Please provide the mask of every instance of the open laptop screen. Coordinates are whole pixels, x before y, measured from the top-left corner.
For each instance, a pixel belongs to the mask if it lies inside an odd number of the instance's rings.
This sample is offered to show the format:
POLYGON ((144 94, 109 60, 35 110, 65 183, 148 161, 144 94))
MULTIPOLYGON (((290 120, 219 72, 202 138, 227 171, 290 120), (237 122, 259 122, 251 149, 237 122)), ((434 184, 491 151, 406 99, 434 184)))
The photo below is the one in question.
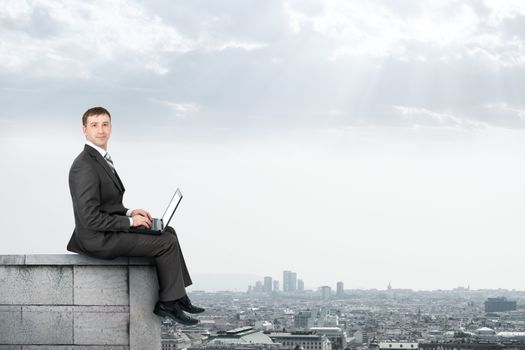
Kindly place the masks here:
POLYGON ((177 188, 166 210, 161 219, 162 219, 163 227, 165 228, 169 223, 182 198, 182 196, 181 192, 179 188, 177 188))

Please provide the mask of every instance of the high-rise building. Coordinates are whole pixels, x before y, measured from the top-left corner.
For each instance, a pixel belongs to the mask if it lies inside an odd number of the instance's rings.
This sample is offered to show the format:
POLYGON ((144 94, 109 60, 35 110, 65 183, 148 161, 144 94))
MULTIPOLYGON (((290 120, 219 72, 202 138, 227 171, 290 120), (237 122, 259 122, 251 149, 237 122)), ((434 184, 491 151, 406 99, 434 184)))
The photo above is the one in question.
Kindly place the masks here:
POLYGON ((279 285, 279 281, 278 280, 274 280, 273 283, 273 290, 274 292, 278 292, 280 287, 279 285))
POLYGON ((290 292, 295 292, 297 289, 297 275, 296 273, 291 271, 287 270, 283 271, 283 292, 292 293, 290 292))
POLYGON ((327 300, 331 298, 331 287, 327 286, 324 286, 320 287, 322 299, 325 300, 327 300))
POLYGON ((291 279, 290 284, 291 288, 291 292, 295 292, 297 289, 297 273, 295 272, 291 272, 291 279))
POLYGON ((297 282, 297 291, 300 292, 304 292, 304 281, 302 279, 298 279, 297 282))
POLYGON ((337 282, 337 288, 336 295, 339 297, 343 296, 344 292, 344 285, 342 281, 338 281, 340 282, 337 282))
POLYGON ((256 283, 253 291, 256 292, 263 292, 263 286, 261 281, 257 281, 256 283))
POLYGON ((283 292, 289 292, 289 287, 290 274, 291 272, 286 270, 284 271, 283 272, 283 292))
POLYGON ((271 293, 272 291, 273 286, 272 281, 272 277, 268 276, 264 277, 264 288, 263 286, 264 292, 271 293))

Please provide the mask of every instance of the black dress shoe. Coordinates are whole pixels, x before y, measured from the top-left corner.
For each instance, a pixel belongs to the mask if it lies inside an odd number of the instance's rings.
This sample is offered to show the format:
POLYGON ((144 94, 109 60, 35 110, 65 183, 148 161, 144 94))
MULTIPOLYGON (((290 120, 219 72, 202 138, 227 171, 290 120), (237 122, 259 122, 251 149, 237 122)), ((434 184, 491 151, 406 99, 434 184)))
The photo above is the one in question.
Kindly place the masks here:
POLYGON ((168 317, 181 324, 186 325, 196 325, 200 321, 190 317, 183 312, 178 302, 173 301, 167 302, 158 301, 156 304, 153 312, 159 316, 168 317))
POLYGON ((186 294, 185 296, 177 300, 177 301, 179 305, 182 310, 192 314, 196 314, 204 312, 205 310, 204 308, 192 305, 191 301, 190 300, 186 294))

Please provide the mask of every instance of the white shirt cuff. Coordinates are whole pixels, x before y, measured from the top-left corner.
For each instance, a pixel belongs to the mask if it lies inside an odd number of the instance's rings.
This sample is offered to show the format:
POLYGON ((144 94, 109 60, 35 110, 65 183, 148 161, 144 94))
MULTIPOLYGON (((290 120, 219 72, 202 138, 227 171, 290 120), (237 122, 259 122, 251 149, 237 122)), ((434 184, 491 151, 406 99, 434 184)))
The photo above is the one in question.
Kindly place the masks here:
POLYGON ((128 209, 126 213, 126 216, 128 216, 130 221, 130 227, 134 226, 133 225, 133 219, 131 217, 132 209, 128 209))

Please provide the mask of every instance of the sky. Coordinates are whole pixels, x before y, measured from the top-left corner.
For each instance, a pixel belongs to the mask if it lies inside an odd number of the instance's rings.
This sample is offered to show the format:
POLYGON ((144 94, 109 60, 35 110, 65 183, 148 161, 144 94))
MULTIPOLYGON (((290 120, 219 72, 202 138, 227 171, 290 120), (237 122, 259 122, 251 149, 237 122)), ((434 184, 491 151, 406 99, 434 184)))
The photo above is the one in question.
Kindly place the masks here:
POLYGON ((108 149, 126 187, 125 206, 146 209, 159 218, 177 186, 185 196, 173 221, 197 289, 243 289, 265 275, 282 281, 282 270, 293 270, 309 289, 344 281, 345 288, 377 288, 448 289, 458 287, 524 289, 522 249, 525 244, 522 203, 525 196, 525 2, 516 0, 438 1, 269 0, 265 1, 131 0, 97 1, 5 0, 0 3, 0 190, 2 221, 0 254, 64 254, 74 226, 68 182, 69 166, 82 149, 81 116, 91 106, 105 106, 112 114, 113 132, 108 149), (236 276, 244 278, 241 284, 232 282, 236 276))

